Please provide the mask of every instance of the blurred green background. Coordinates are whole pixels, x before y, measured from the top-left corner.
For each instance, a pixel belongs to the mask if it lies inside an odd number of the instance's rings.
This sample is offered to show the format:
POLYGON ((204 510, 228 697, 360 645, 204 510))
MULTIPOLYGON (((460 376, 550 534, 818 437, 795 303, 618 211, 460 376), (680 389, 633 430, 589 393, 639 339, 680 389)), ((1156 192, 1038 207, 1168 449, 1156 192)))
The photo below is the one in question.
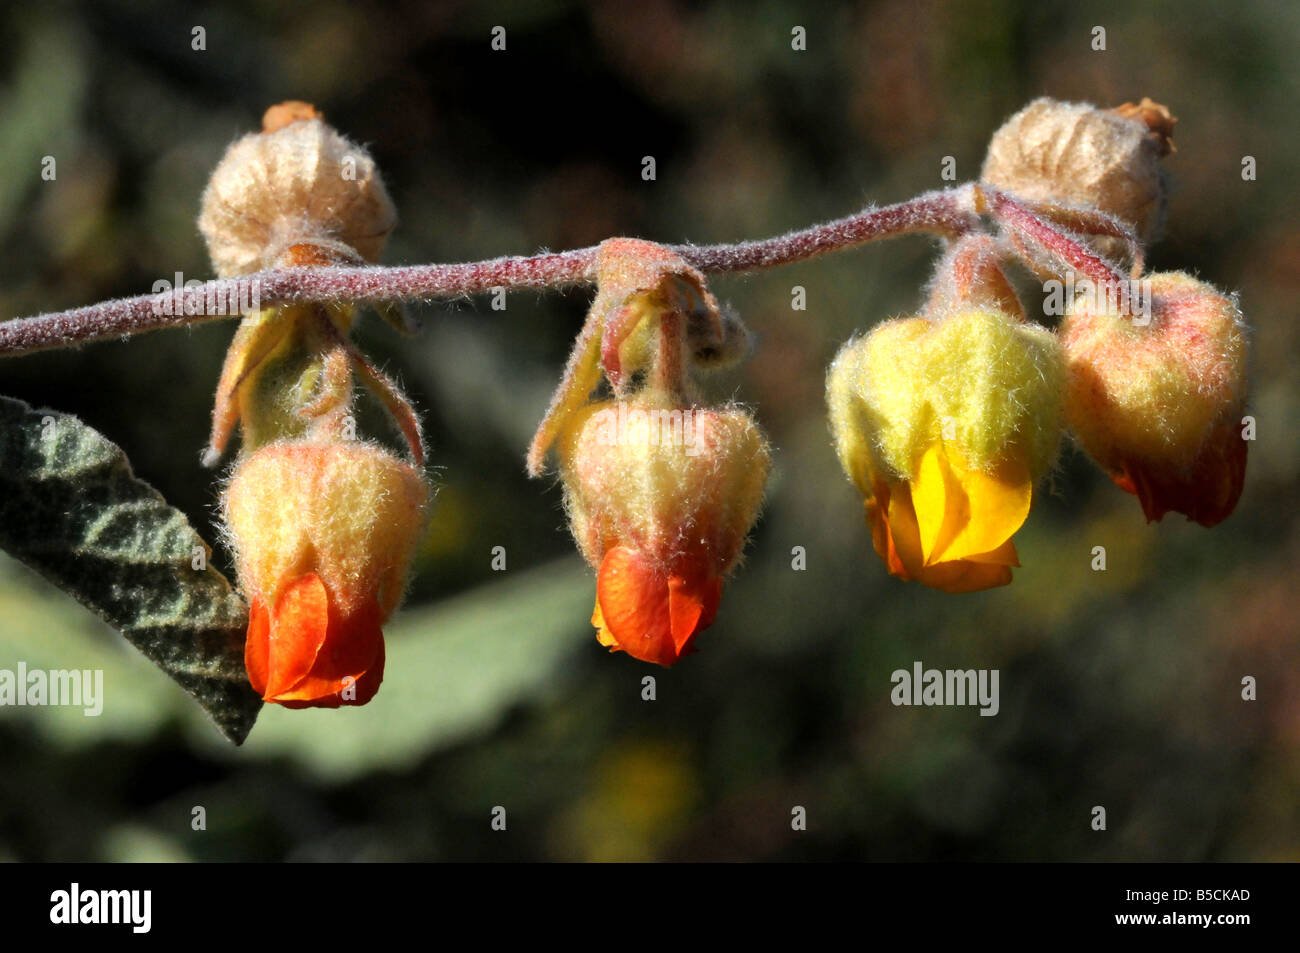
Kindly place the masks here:
MULTIPOLYGON (((371 316, 357 332, 363 348, 404 381, 425 415, 440 494, 408 604, 388 628, 387 684, 369 707, 334 712, 266 710, 243 749, 227 746, 183 692, 83 609, 11 560, 0 556, 0 667, 104 668, 106 711, 0 708, 0 859, 877 860, 1279 860, 1300 858, 1300 538, 1296 296, 1300 291, 1299 7, 1292 3, 942 3, 448 2, 176 5, 105 0, 6 6, 0 14, 0 316, 13 317, 147 291, 159 278, 211 276, 194 220, 205 179, 231 138, 256 128, 266 105, 291 97, 313 101, 340 130, 371 147, 402 215, 385 262, 455 261, 589 245, 611 235, 707 242, 759 237, 938 187, 943 156, 955 157, 959 179, 976 178, 989 134, 1037 94, 1113 105, 1149 94, 1179 116, 1167 237, 1150 251, 1153 269, 1187 269, 1240 295, 1254 330, 1252 410, 1259 426, 1239 511, 1211 532, 1172 516, 1155 526, 1081 454, 1069 449, 1016 541, 1023 564, 1010 588, 952 597, 887 577, 832 450, 822 400, 825 365, 853 331, 917 307, 935 246, 911 237, 712 286, 741 312, 758 340, 753 359, 715 384, 753 407, 778 451, 765 514, 700 652, 670 671, 604 653, 587 623, 595 585, 568 538, 556 484, 525 479, 521 460, 586 308, 586 293, 512 294, 505 314, 479 299, 415 306, 425 330, 407 342, 371 316), (919 660, 929 667, 1000 669, 1002 710, 892 707, 890 673, 919 660), (791 286, 807 288, 808 311, 790 310, 791 286), (57 157, 57 181, 39 178, 42 156, 57 157), (1243 676, 1258 678, 1258 701, 1240 699, 1243 676), (1092 806, 1107 808, 1108 831, 1090 829, 1092 806), (642 156, 656 156, 658 180, 641 181, 642 156), (808 831, 790 830, 794 805, 807 808, 808 831), (791 51, 792 26, 807 28, 807 51, 791 51), (507 28, 506 52, 489 48, 494 25, 507 28), (657 677, 657 701, 640 699, 645 674, 657 677), (1241 180, 1244 155, 1258 160, 1258 181, 1241 180), (1096 545, 1108 549, 1108 571, 1089 568, 1096 545), (492 547, 506 547, 507 571, 491 571, 492 547), (791 570, 792 547, 806 547, 807 571, 791 570), (489 828, 496 805, 507 808, 507 831, 489 828), (1093 26, 1106 27, 1107 50, 1092 50, 1093 26), (206 808, 207 830, 191 830, 193 807, 206 808), (191 49, 194 26, 205 28, 206 51, 191 49)), ((217 479, 199 466, 213 389, 232 324, 217 324, 0 362, 0 393, 77 414, 126 449, 136 469, 212 539, 217 479)))

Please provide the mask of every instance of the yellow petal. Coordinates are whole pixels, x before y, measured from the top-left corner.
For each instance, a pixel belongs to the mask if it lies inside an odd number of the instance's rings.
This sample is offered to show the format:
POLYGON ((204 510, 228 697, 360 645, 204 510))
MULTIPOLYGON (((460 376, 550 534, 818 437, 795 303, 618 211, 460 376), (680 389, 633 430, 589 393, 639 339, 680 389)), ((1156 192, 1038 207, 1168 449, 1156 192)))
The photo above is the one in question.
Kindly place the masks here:
POLYGON ((618 646, 616 641, 606 627, 602 613, 600 608, 599 599, 596 600, 591 619, 591 625, 597 629, 597 638, 599 643, 614 650, 618 650, 618 646))
POLYGON ((1014 544, 1009 540, 990 552, 973 555, 965 559, 941 562, 927 567, 921 563, 919 532, 907 482, 877 485, 875 497, 868 503, 868 513, 873 522, 873 541, 879 554, 892 574, 903 579, 914 579, 929 587, 952 593, 967 593, 1009 584, 1012 579, 1011 567, 1019 565, 1014 544), (880 512, 887 508, 887 520, 880 512))
MULTIPOLYGON (((1023 466, 1010 465, 997 474, 965 469, 959 461, 949 454, 941 442, 930 445, 923 455, 911 489, 925 565, 992 554, 1009 541, 1027 517, 1032 495, 1032 482, 1023 466)), ((981 561, 1004 562, 996 557, 981 561)))

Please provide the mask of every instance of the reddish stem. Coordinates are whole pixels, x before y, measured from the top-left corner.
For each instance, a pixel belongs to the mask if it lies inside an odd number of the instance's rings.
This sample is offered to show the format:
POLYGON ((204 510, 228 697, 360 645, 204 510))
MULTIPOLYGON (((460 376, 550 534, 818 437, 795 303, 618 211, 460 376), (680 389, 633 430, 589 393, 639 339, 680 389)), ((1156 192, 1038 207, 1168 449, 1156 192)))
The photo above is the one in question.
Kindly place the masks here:
POLYGON ((990 304, 1022 321, 1025 317, 1024 308, 1001 266, 1001 255, 998 242, 994 237, 985 233, 968 234, 953 243, 937 267, 926 311, 934 312, 957 303, 972 304, 990 304))
POLYGON ((657 354, 653 369, 653 386, 670 394, 677 403, 685 403, 686 388, 685 367, 683 359, 684 343, 683 337, 684 325, 683 315, 676 311, 666 311, 659 316, 658 343, 657 354))
POLYGON ((495 288, 542 288, 578 285, 593 281, 594 247, 575 251, 461 264, 384 267, 294 267, 211 281, 183 289, 114 300, 79 308, 0 323, 0 355, 19 354, 172 327, 239 316, 238 310, 225 309, 225 313, 205 313, 209 302, 237 302, 254 296, 261 307, 300 302, 381 302, 458 296, 488 291, 495 288))
POLYGON ((706 273, 731 273, 748 271, 796 262, 828 252, 861 244, 877 239, 925 231, 953 237, 979 227, 979 222, 964 188, 927 193, 905 202, 877 209, 870 208, 840 219, 765 240, 707 246, 678 245, 670 248, 690 264, 706 273))
MULTIPOLYGON (((208 282, 179 291, 137 296, 0 323, 0 356, 21 354, 239 315, 237 310, 208 314, 208 303, 246 301, 255 292, 260 307, 298 302, 386 302, 463 296, 497 289, 554 288, 593 283, 597 246, 570 251, 459 264, 386 267, 295 267, 208 282)), ((877 239, 924 231, 953 236, 979 226, 966 189, 928 193, 903 203, 879 209, 869 208, 848 217, 765 240, 726 245, 673 247, 686 261, 705 272, 732 273, 777 266, 877 239)))
POLYGON ((1122 314, 1130 313, 1129 281, 1121 272, 1091 249, 1086 243, 1047 222, 1007 194, 982 185, 980 190, 994 216, 1029 241, 1041 248, 1068 268, 1092 280, 1101 294, 1115 293, 1122 314))

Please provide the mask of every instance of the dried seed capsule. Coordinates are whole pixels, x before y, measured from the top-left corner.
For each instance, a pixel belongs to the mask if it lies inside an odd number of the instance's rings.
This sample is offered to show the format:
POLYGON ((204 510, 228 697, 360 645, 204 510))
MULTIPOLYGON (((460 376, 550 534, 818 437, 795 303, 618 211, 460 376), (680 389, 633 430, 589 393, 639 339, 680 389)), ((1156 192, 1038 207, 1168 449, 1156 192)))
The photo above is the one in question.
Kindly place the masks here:
MULTIPOLYGON (((271 107, 264 119, 265 131, 244 136, 232 143, 209 179, 198 222, 218 276, 227 277, 276 267, 294 246, 320 245, 341 261, 354 256, 367 261, 376 261, 396 220, 396 213, 374 162, 365 149, 337 133, 306 103, 286 103, 271 107)), ((302 259, 302 247, 290 257, 302 259)))
MULTIPOLYGON (((980 177, 983 182, 1029 200, 1095 208, 1131 225, 1143 242, 1154 240, 1163 224, 1166 191, 1159 159, 1173 149, 1168 135, 1176 121, 1165 108, 1146 99, 1139 105, 1128 104, 1113 111, 1101 110, 1089 104, 1066 103, 1040 97, 1010 118, 992 137, 980 177)), ((1093 241, 1107 257, 1119 257, 1124 248, 1115 239, 1099 238, 1093 241)))

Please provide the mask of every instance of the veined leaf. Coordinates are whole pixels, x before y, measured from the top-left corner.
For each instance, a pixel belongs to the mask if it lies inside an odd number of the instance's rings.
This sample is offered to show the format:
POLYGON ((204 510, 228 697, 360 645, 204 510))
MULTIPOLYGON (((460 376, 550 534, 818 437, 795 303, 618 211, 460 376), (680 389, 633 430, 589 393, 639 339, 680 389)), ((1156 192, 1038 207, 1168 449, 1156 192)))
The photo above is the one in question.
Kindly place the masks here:
POLYGON ((223 575, 209 565, 211 551, 181 512, 168 505, 154 488, 135 478, 123 451, 77 418, 50 410, 35 410, 19 400, 0 397, 0 547, 36 570, 109 623, 199 702, 227 738, 240 745, 250 730, 263 703, 248 684, 242 657, 247 608, 223 575))

